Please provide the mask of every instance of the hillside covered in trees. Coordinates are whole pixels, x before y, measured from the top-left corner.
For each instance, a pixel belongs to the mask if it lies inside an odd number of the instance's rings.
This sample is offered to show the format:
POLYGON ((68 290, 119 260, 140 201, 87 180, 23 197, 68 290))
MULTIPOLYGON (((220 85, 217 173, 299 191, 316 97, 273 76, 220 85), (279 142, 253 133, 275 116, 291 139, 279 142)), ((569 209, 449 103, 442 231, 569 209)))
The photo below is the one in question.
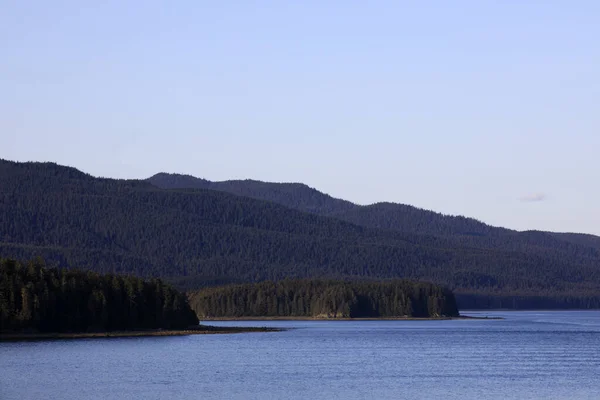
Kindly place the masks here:
POLYGON ((354 282, 301 280, 291 281, 286 280, 278 282, 266 282, 208 288, 190 294, 190 305, 201 318, 220 317, 306 317, 329 318, 368 318, 415 317, 419 318, 438 317, 450 317, 459 315, 454 296, 450 291, 437 285, 404 281, 372 282, 354 282))
POLYGON ((0 332, 99 332, 121 330, 172 329, 182 329, 198 325, 198 318, 190 308, 186 296, 158 279, 145 281, 135 277, 109 274, 101 276, 97 273, 44 267, 42 261, 22 263, 6 259, 0 261, 0 332))
POLYGON ((146 180, 159 188, 168 189, 207 189, 225 192, 241 196, 270 201, 301 211, 332 217, 370 228, 394 230, 410 233, 436 235, 456 234, 481 235, 507 233, 512 231, 506 229, 493 227, 471 218, 456 216, 449 216, 407 205, 390 203, 378 203, 366 206, 358 205, 345 200, 334 198, 304 184, 298 183, 276 183, 251 180, 235 180, 215 182, 187 175, 159 173, 146 180))
POLYGON ((332 217, 369 228, 389 230, 413 234, 453 237, 457 242, 468 241, 484 248, 495 247, 518 247, 524 243, 549 249, 559 246, 567 248, 569 243, 600 250, 600 237, 586 234, 543 232, 519 232, 504 228, 491 226, 472 218, 447 215, 409 205, 383 202, 363 206, 332 197, 302 183, 277 183, 252 180, 235 180, 215 182, 187 175, 159 173, 146 180, 157 187, 165 189, 205 189, 221 191, 241 196, 270 201, 301 211, 332 217))
POLYGON ((72 168, 49 163, 19 163, 0 160, 0 256, 23 259, 41 256, 51 265, 80 268, 101 273, 122 273, 145 277, 161 277, 181 289, 196 289, 206 286, 291 278, 362 280, 399 279, 423 280, 448 286, 456 294, 459 305, 467 298, 470 304, 489 306, 494 298, 536 298, 542 308, 546 299, 553 298, 551 305, 571 304, 579 298, 581 307, 594 307, 600 303, 600 251, 593 246, 594 237, 572 236, 567 239, 541 232, 496 232, 492 234, 426 234, 386 229, 375 229, 338 219, 286 207, 273 201, 260 200, 211 189, 161 189, 146 181, 95 178, 72 168))

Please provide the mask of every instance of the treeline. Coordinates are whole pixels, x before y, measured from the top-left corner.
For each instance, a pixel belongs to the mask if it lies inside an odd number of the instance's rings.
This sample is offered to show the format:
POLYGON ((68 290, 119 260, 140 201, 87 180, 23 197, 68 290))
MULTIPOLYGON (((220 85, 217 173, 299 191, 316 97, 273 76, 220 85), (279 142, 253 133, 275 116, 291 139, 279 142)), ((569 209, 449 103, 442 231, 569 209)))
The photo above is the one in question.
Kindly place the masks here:
POLYGON ((536 231, 522 232, 491 226, 475 219, 462 216, 447 215, 404 204, 382 202, 369 205, 358 205, 345 200, 334 198, 304 184, 298 183, 278 183, 253 180, 232 180, 215 182, 187 175, 159 173, 146 180, 157 187, 165 189, 209 189, 276 203, 292 209, 334 218, 367 228, 388 230, 411 234, 452 237, 455 245, 466 245, 471 247, 500 248, 513 250, 524 249, 530 251, 537 247, 542 251, 557 250, 569 256, 578 251, 600 250, 600 236, 572 233, 540 232, 536 231), (568 246, 573 243, 578 246, 568 246))
POLYGON ((0 332, 93 332, 123 330, 163 329, 180 329, 198 324, 198 318, 189 306, 186 296, 160 280, 154 279, 146 281, 130 276, 121 276, 112 274, 100 275, 96 273, 44 267, 44 263, 40 260, 23 263, 8 259, 0 260, 0 332))
POLYGON ((219 317, 317 317, 330 318, 425 317, 459 316, 454 296, 450 290, 434 284, 401 280, 378 282, 353 282, 310 280, 286 280, 278 282, 265 282, 208 288, 189 294, 190 305, 201 318, 219 317))
POLYGON ((241 196, 264 200, 280 204, 293 209, 336 218, 362 226, 371 228, 402 231, 400 232, 434 235, 498 235, 511 232, 506 229, 493 227, 471 218, 445 215, 404 204, 386 203, 377 203, 370 205, 359 205, 340 199, 334 198, 304 184, 298 183, 278 183, 253 180, 234 180, 215 182, 187 175, 159 173, 146 180, 156 186, 165 189, 207 189, 226 192, 241 196))
POLYGON ((225 192, 240 196, 263 200, 280 204, 286 207, 306 212, 329 216, 342 213, 360 207, 348 201, 334 198, 304 184, 300 183, 277 183, 252 180, 232 180, 215 182, 187 175, 159 173, 146 180, 157 187, 165 189, 206 189, 225 192))
POLYGON ((462 310, 495 309, 527 310, 536 309, 600 309, 600 293, 596 294, 560 295, 553 294, 541 295, 528 295, 514 294, 498 295, 476 294, 462 294, 456 293, 457 302, 462 310))

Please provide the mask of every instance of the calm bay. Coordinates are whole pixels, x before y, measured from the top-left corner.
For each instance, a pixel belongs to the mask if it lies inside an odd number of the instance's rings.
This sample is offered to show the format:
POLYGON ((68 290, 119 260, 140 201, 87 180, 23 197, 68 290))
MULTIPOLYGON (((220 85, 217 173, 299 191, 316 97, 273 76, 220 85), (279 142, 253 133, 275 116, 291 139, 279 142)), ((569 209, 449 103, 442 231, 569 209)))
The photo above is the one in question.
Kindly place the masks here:
POLYGON ((64 340, 0 343, 0 399, 328 399, 599 399, 600 392, 600 311, 532 311, 512 312, 462 312, 474 316, 504 317, 500 320, 397 321, 222 321, 209 324, 223 326, 261 326, 293 328, 282 332, 130 338, 64 340))

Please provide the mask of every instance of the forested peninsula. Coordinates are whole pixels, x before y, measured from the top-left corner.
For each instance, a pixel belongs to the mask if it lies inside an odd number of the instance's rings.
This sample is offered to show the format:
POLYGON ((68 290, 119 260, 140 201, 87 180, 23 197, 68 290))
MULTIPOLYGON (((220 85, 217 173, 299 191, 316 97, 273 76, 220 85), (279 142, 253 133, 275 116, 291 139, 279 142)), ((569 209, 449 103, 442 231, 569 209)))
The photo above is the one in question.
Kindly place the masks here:
POLYGON ((198 326, 198 318, 189 306, 186 296, 159 279, 144 280, 131 276, 122 276, 114 274, 101 275, 93 272, 50 268, 45 268, 41 260, 24 263, 6 259, 0 261, 0 332, 101 332, 164 329, 185 329, 198 326))
POLYGON ((277 282, 264 282, 253 284, 242 284, 208 288, 189 294, 190 305, 201 318, 285 317, 340 318, 435 318, 459 316, 454 295, 450 290, 434 284, 401 280, 378 282, 352 282, 317 280, 286 280, 277 282))

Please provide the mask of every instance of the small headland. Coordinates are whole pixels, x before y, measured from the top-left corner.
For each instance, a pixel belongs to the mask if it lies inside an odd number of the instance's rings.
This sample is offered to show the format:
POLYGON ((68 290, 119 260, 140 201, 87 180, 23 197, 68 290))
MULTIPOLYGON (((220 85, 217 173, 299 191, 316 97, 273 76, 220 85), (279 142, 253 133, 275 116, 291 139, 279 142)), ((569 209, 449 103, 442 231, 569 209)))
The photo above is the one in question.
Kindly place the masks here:
POLYGON ((473 320, 502 320, 506 319, 504 317, 494 316, 459 316, 461 317, 453 318, 454 319, 473 320))
POLYGON ((185 335, 274 331, 278 329, 251 327, 218 327, 199 325, 198 315, 190 308, 186 295, 158 279, 143 279, 127 275, 109 274, 101 275, 92 272, 45 267, 43 260, 34 260, 26 262, 0 258, 0 341, 48 340, 55 339, 146 337, 155 336, 180 336, 185 335))

